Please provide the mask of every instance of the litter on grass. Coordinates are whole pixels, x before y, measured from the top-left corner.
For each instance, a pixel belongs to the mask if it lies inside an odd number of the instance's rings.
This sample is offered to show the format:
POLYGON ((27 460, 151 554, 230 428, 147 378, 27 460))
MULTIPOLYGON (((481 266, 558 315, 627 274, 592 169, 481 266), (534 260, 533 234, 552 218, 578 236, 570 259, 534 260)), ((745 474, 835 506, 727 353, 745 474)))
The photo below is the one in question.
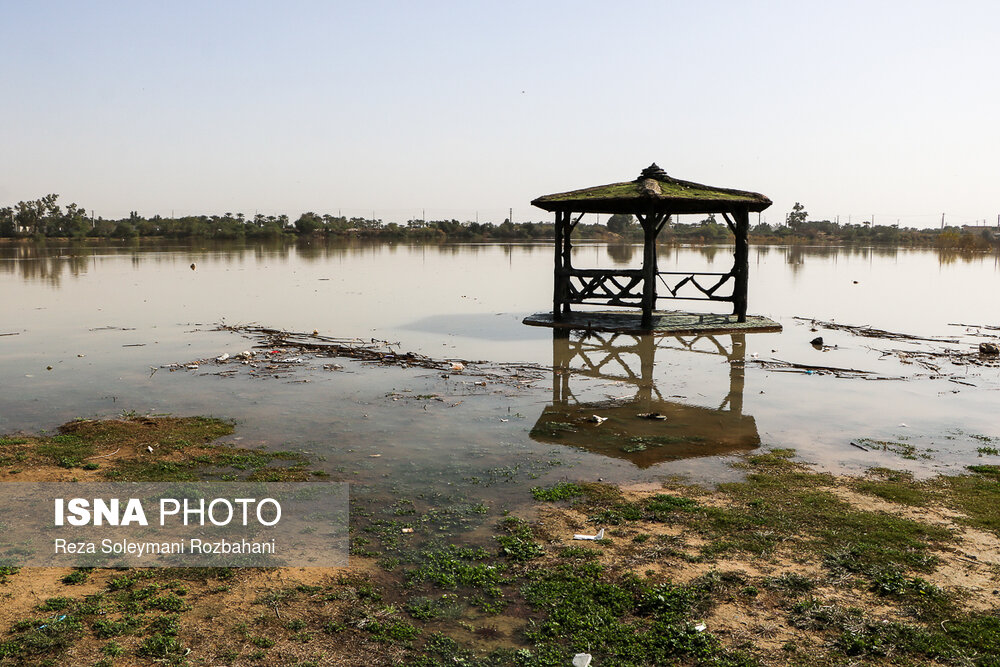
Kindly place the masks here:
POLYGON ((603 528, 598 531, 596 535, 574 534, 573 540, 581 540, 598 541, 604 539, 604 530, 603 528))

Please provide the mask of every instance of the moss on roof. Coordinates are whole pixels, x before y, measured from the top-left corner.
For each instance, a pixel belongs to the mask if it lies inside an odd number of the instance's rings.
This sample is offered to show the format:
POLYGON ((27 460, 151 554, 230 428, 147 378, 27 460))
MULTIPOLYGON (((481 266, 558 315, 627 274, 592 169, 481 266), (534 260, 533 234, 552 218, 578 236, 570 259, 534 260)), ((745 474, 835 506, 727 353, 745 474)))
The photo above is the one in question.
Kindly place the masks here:
POLYGON ((650 209, 669 212, 719 212, 741 209, 760 211, 770 206, 772 200, 759 193, 714 187, 677 179, 671 177, 654 164, 642 171, 639 177, 632 181, 611 184, 543 196, 534 200, 532 204, 546 210, 569 210, 577 212, 644 212, 650 209))

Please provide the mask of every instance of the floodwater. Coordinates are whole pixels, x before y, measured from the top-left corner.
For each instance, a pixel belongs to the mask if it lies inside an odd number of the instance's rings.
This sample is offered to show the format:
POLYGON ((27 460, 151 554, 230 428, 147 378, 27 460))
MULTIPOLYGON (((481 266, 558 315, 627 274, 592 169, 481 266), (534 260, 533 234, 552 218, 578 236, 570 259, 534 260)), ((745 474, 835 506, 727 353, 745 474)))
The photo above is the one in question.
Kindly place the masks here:
MULTIPOLYGON (((732 478, 731 456, 765 447, 790 447, 823 470, 858 471, 876 465, 910 469, 921 475, 999 459, 988 450, 999 446, 1000 368, 938 361, 938 373, 891 351, 971 350, 1000 331, 966 325, 999 326, 995 292, 1000 266, 997 255, 955 255, 926 250, 811 247, 751 247, 750 310, 783 323, 783 333, 649 338, 606 334, 560 339, 547 329, 521 325, 524 315, 551 308, 552 252, 548 245, 476 244, 420 245, 337 242, 250 244, 199 242, 116 246, 0 246, 1 335, 0 354, 0 433, 49 430, 70 419, 137 413, 208 414, 237 420, 240 444, 307 450, 336 478, 372 489, 477 487, 497 499, 516 495, 512 489, 564 479, 651 481, 677 475, 701 482, 732 478), (400 349, 434 357, 538 364, 545 369, 525 388, 414 368, 377 367, 340 359, 341 370, 322 370, 331 360, 306 360, 295 373, 264 379, 220 376, 212 363, 195 370, 172 370, 165 365, 238 353, 255 342, 214 326, 222 322, 397 342, 400 349), (953 344, 873 338, 814 327, 797 316, 959 341, 953 344), (762 366, 760 359, 870 371, 869 380, 762 366), (826 347, 818 349, 808 341, 822 335, 826 347)), ((730 247, 662 248, 660 270, 727 271, 732 263, 730 247)), ((575 248, 574 264, 581 267, 637 266, 641 248, 593 243, 575 248)), ((729 304, 664 300, 660 307, 725 312, 729 304)))

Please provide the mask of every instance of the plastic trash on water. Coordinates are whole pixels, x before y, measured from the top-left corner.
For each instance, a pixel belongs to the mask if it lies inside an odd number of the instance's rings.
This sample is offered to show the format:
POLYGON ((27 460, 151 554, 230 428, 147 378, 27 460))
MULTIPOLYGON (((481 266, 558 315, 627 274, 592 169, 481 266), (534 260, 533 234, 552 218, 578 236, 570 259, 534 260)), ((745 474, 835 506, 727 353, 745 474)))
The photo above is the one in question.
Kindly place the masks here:
POLYGON ((596 541, 604 539, 604 528, 598 531, 596 535, 574 534, 573 540, 585 540, 596 541))
POLYGON ((230 357, 229 353, 225 353, 215 359, 218 362, 223 362, 229 359, 230 357))
POLYGON ((573 667, 590 667, 592 660, 592 655, 588 653, 577 653, 573 658, 572 663, 573 667))
POLYGON ((459 362, 453 362, 451 365, 451 370, 454 371, 461 371, 465 368, 463 363, 459 362))
POLYGON ((602 417, 598 415, 594 414, 587 418, 586 421, 599 425, 608 420, 608 417, 602 417))

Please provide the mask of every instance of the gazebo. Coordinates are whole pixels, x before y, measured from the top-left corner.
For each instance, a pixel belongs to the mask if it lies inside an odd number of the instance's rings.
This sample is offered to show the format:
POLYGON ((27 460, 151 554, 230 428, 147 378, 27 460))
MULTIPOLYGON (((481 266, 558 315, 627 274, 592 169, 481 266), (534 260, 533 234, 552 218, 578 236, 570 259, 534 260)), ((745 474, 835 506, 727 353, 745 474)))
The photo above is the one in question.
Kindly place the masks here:
MULTIPOLYGON (((635 180, 542 196, 532 201, 533 205, 555 214, 553 310, 550 323, 524 320, 532 324, 558 325, 569 317, 572 305, 583 304, 641 308, 641 330, 652 330, 657 299, 682 299, 732 302, 737 328, 746 330, 749 265, 748 231, 750 212, 761 212, 772 204, 771 200, 759 193, 714 187, 673 178, 654 163, 642 171, 635 180), (658 271, 656 239, 673 214, 721 214, 735 237, 734 262, 732 269, 725 273, 658 271), (643 230, 643 261, 640 269, 590 269, 573 267, 571 259, 571 233, 585 213, 635 215, 643 230), (694 296, 678 294, 685 286, 697 288, 694 296), (666 290, 658 291, 658 280, 666 290)), ((766 329, 780 329, 780 325, 760 317, 766 329)), ((716 327, 690 327, 694 329, 726 330, 716 318, 716 327)))

